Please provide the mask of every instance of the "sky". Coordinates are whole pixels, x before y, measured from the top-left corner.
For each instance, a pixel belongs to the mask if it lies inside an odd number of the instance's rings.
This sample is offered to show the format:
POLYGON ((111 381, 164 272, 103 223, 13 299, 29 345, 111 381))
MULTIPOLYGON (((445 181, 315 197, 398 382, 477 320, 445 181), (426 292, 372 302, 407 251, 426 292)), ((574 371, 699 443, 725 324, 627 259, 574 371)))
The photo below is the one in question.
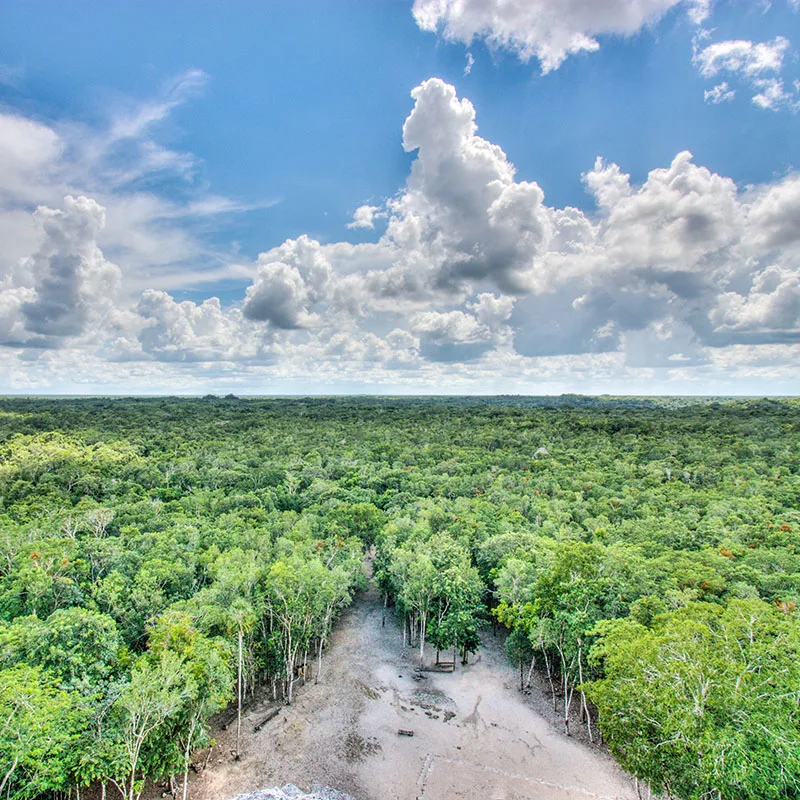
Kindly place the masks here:
POLYGON ((800 0, 260 0, 141 2, 0 1, 0 394, 599 394, 798 395, 800 379, 800 0))

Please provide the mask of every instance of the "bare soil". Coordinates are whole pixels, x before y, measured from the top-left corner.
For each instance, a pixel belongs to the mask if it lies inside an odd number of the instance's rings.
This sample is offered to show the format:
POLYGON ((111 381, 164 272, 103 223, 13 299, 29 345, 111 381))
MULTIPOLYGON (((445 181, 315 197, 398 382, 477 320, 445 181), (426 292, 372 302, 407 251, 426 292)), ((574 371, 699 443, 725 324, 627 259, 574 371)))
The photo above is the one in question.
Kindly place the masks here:
MULTIPOLYGON (((252 729, 273 704, 269 699, 249 710, 243 721, 242 757, 237 763, 231 756, 235 731, 216 731, 217 743, 205 772, 190 775, 190 800, 225 800, 256 789, 293 783, 307 791, 327 784, 359 800, 453 800, 457 798, 488 800, 591 800, 636 800, 633 782, 602 749, 565 736, 555 714, 547 718, 548 700, 535 689, 528 697, 519 692, 519 675, 505 660, 500 637, 485 634, 483 648, 468 667, 458 663, 455 673, 416 673, 418 650, 403 646, 401 633, 391 613, 383 626, 380 597, 372 590, 359 596, 338 622, 325 656, 319 683, 298 687, 294 702, 256 733, 252 729), (400 729, 413 732, 413 736, 398 735, 400 729)), ((435 654, 427 653, 428 664, 435 654)))

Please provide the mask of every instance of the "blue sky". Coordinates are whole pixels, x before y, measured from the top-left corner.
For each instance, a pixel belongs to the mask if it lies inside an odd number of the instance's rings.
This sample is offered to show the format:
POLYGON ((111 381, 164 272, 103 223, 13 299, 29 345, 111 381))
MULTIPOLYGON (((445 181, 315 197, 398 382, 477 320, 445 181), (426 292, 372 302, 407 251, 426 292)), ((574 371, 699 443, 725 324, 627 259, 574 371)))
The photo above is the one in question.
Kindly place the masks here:
POLYGON ((800 142, 798 138, 800 14, 792 0, 610 0, 601 7, 591 0, 408 0, 303 2, 35 3, 6 0, 0 8, 0 392, 479 393, 797 393, 800 389, 800 142))

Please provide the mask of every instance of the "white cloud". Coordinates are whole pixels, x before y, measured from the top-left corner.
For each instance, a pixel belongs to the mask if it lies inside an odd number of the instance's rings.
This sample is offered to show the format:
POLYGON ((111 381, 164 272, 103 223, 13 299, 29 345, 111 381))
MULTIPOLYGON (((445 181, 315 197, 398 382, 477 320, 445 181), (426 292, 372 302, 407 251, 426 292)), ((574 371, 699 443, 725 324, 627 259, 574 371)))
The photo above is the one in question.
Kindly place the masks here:
POLYGON ((308 292, 302 276, 296 268, 280 262, 271 262, 259 265, 257 278, 247 290, 243 311, 247 319, 260 322, 268 322, 275 328, 289 330, 308 327, 313 324, 314 318, 308 310, 308 292))
POLYGON ((515 298, 506 296, 497 296, 491 293, 481 293, 476 299, 476 301, 468 305, 480 322, 488 327, 493 328, 509 319, 513 311, 515 302, 515 298))
MULTIPOLYGON (((724 72, 738 77, 754 90, 752 102, 761 108, 774 111, 796 107, 798 103, 797 92, 788 91, 779 75, 783 69, 785 58, 790 49, 790 41, 784 37, 779 36, 769 42, 755 43, 748 40, 729 40, 708 45, 695 51, 694 62, 703 77, 713 78, 724 72)), ((704 92, 705 101, 717 104, 733 99, 735 92, 725 81, 704 92)))
POLYGON ((112 351, 117 360, 139 360, 143 355, 161 361, 206 362, 222 361, 243 362, 258 357, 263 363, 271 360, 270 339, 245 323, 239 310, 224 311, 215 296, 198 304, 188 301, 177 303, 167 292, 146 290, 135 307, 141 321, 135 343, 128 339, 118 339, 112 343, 112 351))
POLYGON ((333 271, 319 243, 304 236, 296 240, 289 240, 278 248, 259 256, 257 276, 252 285, 247 288, 243 311, 246 318, 250 320, 270 323, 274 328, 288 330, 312 327, 318 320, 309 307, 326 299, 333 271))
POLYGON ((477 359, 488 351, 492 345, 492 330, 471 315, 458 310, 446 312, 427 311, 413 314, 409 317, 408 322, 411 332, 420 338, 420 353, 427 358, 439 362, 462 362, 477 359))
POLYGON ((65 147, 61 137, 51 128, 37 121, 13 114, 0 113, 0 198, 0 209, 12 207, 16 204, 28 204, 52 199, 51 184, 58 180, 58 164, 65 147))
POLYGON ((716 105, 725 102, 731 102, 735 97, 736 91, 730 88, 727 82, 724 81, 719 84, 714 86, 713 89, 704 92, 704 97, 705 101, 716 105))
POLYGON ((106 316, 113 314, 121 280, 120 268, 105 259, 97 244, 97 236, 105 223, 105 210, 90 198, 66 196, 63 210, 40 206, 33 216, 41 230, 41 244, 34 255, 21 261, 13 273, 7 277, 4 306, 8 316, 6 334, 16 336, 16 342, 56 348, 65 338, 81 336, 89 326, 106 326, 106 316))
POLYGON ((612 209, 617 203, 631 195, 631 190, 629 176, 623 174, 617 164, 607 164, 602 158, 598 157, 592 170, 582 176, 583 180, 589 191, 595 198, 597 203, 601 208, 612 209))
POLYGON ((182 104, 206 85, 209 76, 201 70, 191 69, 175 77, 166 84, 158 99, 141 104, 133 104, 132 108, 118 113, 115 117, 106 138, 109 143, 124 139, 139 138, 154 125, 165 120, 173 109, 182 104))
POLYGON ((463 73, 464 76, 470 75, 475 62, 475 60, 471 52, 467 52, 466 62, 463 73))
POLYGON ((444 313, 431 311, 413 314, 409 319, 410 329, 415 334, 426 338, 437 344, 469 344, 488 341, 491 333, 488 327, 480 323, 475 317, 459 311, 452 311, 444 313))
MULTIPOLYGON (((475 360, 493 348, 513 346, 528 357, 583 352, 633 351, 649 329, 660 331, 649 348, 635 357, 667 365, 676 351, 684 363, 705 363, 703 348, 730 343, 742 328, 718 328, 717 303, 729 292, 746 299, 754 279, 776 260, 775 248, 786 250, 777 261, 790 270, 790 250, 800 238, 796 207, 800 207, 800 182, 794 177, 741 193, 732 180, 695 163, 690 152, 679 153, 668 166, 652 170, 643 184, 635 187, 618 165, 599 159, 582 180, 598 205, 595 213, 548 207, 537 184, 516 181, 513 166, 501 149, 477 135, 474 108, 448 85, 434 78, 414 90, 415 105, 404 127, 404 145, 417 151, 405 189, 390 202, 387 231, 377 244, 362 246, 359 267, 342 244, 323 248, 333 268, 331 297, 342 291, 351 299, 350 311, 368 321, 375 313, 405 315, 410 330, 420 339, 422 356, 443 362, 475 360), (382 267, 370 269, 370 262, 381 261, 382 267), (503 291, 499 298, 486 289, 503 291)), ((774 334, 777 341, 793 334, 786 330, 774 334)))
POLYGON ((779 335, 783 332, 791 332, 795 339, 800 339, 800 270, 775 266, 769 266, 754 278, 752 289, 744 296, 734 292, 725 293, 720 298, 717 306, 712 313, 712 318, 719 332, 723 334, 730 331, 763 332, 773 332, 779 335))
MULTIPOLYGON (((691 153, 684 152, 677 155, 669 167, 653 170, 639 190, 627 196, 622 195, 602 219, 597 241, 602 247, 604 260, 608 266, 649 271, 660 274, 705 271, 707 257, 734 243, 739 234, 741 210, 737 202, 737 189, 733 181, 694 164, 691 153)), ((607 169, 616 187, 621 178, 607 169)))
POLYGON ((752 102, 763 109, 775 111, 796 104, 796 97, 786 91, 783 82, 779 79, 772 78, 754 81, 754 87, 759 91, 752 97, 752 102))
POLYGON ((403 145, 407 152, 417 152, 405 190, 388 204, 390 215, 383 246, 391 247, 399 256, 389 271, 371 276, 372 291, 386 296, 439 294, 456 297, 470 282, 489 281, 506 293, 526 292, 533 281, 534 257, 544 248, 551 233, 550 220, 543 206, 544 193, 536 183, 514 181, 515 170, 501 148, 476 135, 475 111, 469 100, 457 98, 454 88, 439 79, 429 79, 411 93, 416 103, 403 128, 403 145))
POLYGON ((800 175, 794 174, 754 191, 748 205, 748 232, 753 253, 769 253, 777 249, 787 249, 791 256, 800 255, 796 249, 800 243, 800 175))
POLYGON ((380 206, 362 205, 354 211, 353 220, 345 226, 351 229, 373 229, 376 216, 380 210, 380 206))
POLYGON ((31 254, 36 230, 31 223, 30 210, 37 205, 57 207, 65 195, 90 197, 105 208, 106 224, 98 233, 98 244, 110 259, 123 266, 123 289, 130 292, 139 289, 143 280, 165 285, 164 275, 170 275, 173 287, 185 285, 186 274, 197 274, 204 269, 217 269, 228 253, 220 254, 205 243, 196 220, 206 220, 206 228, 214 216, 252 208, 212 194, 193 178, 199 162, 194 156, 165 147, 158 139, 159 127, 177 107, 195 97, 206 82, 205 74, 191 69, 168 82, 156 96, 135 101, 127 97, 108 100, 109 113, 105 125, 91 127, 66 120, 48 123, 11 112, 0 112, 0 278, 9 272, 20 257, 31 254), (173 190, 178 182, 182 201, 168 200, 153 191, 150 184, 155 177, 173 190), (14 236, 1 235, 7 231, 18 231, 14 236))
POLYGON ((695 53, 694 60, 702 76, 708 78, 717 76, 720 72, 741 73, 747 77, 759 76, 766 72, 778 73, 782 70, 784 58, 790 46, 789 39, 779 36, 770 42, 756 43, 746 40, 730 40, 711 44, 695 53))
MULTIPOLYGON (((800 177, 795 175, 741 191, 731 179, 705 168, 684 151, 637 184, 618 165, 598 158, 582 180, 595 202, 592 211, 548 206, 538 184, 519 180, 504 150, 478 135, 474 107, 445 82, 432 78, 413 90, 414 105, 403 128, 403 146, 415 155, 406 185, 386 204, 387 230, 374 244, 322 243, 303 235, 261 254, 256 261, 219 267, 250 283, 237 302, 227 306, 215 298, 180 302, 161 285, 175 251, 193 244, 175 237, 171 223, 187 214, 217 213, 231 204, 209 195, 182 206, 132 193, 114 194, 116 248, 130 252, 119 270, 107 257, 104 241, 112 216, 96 198, 72 197, 28 215, 32 230, 27 257, 9 264, 0 278, 0 340, 13 347, 0 348, 0 368, 13 386, 100 386, 103 380, 146 382, 149 391, 170 390, 169 376, 187 390, 239 381, 255 390, 300 387, 291 381, 309 380, 320 386, 360 386, 469 391, 479 385, 503 391, 566 391, 581 379, 585 391, 613 390, 613 381, 625 378, 631 391, 652 387, 657 375, 690 389, 694 382, 761 375, 770 363, 789 381, 793 366, 784 356, 800 336, 800 177), (163 263, 155 250, 148 276, 147 243, 123 238, 126 214, 137 231, 162 221, 163 263), (717 354, 732 348, 744 359, 741 368, 717 354), (142 266, 125 275, 138 252, 142 266), (25 366, 13 353, 24 349, 25 366), (770 353, 759 361, 757 346, 770 353)), ((45 144, 27 159, 38 176, 61 160, 60 137, 32 127, 45 144)), ((16 209, 15 225, 26 218, 16 209)))
POLYGON ((595 37, 605 35, 633 35, 644 27, 655 23, 671 9, 680 6, 686 7, 692 20, 699 24, 709 15, 711 0, 696 0, 689 2, 677 0, 596 0, 450 0, 415 0, 413 10, 415 20, 422 30, 440 33, 447 41, 459 41, 469 46, 476 38, 485 39, 489 47, 507 49, 526 62, 533 58, 538 59, 543 73, 557 69, 569 55, 599 50, 599 44, 595 37))

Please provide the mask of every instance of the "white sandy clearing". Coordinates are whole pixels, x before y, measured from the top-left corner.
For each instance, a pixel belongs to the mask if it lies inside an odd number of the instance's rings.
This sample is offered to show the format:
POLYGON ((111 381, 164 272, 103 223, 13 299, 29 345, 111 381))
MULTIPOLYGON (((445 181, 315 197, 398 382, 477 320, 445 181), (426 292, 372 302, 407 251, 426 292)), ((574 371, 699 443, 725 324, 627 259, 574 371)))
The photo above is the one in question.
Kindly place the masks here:
POLYGON ((527 703, 516 687, 518 678, 490 634, 474 663, 451 674, 428 674, 424 680, 414 680, 417 651, 404 647, 392 616, 381 626, 381 605, 375 590, 358 597, 339 622, 326 655, 319 684, 299 688, 294 702, 256 734, 252 729, 270 703, 254 708, 243 721, 242 759, 237 763, 231 759, 232 732, 217 732, 218 743, 206 772, 191 777, 190 800, 224 800, 254 789, 292 783, 306 790, 325 784, 345 792, 360 800, 515 800, 525 798, 540 800, 636 800, 633 784, 607 754, 566 737, 527 703), (398 736, 398 729, 414 730, 414 737, 398 736))

